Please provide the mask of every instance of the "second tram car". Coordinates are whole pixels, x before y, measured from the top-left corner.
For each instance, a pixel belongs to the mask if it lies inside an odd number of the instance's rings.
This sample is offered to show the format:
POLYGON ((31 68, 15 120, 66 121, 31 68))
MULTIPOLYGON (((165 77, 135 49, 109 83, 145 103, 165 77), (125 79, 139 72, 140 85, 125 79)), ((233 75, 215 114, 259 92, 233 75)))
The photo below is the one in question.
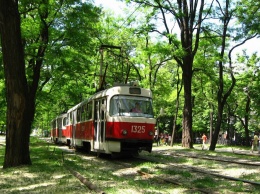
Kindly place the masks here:
POLYGON ((121 86, 115 86, 97 93, 87 100, 82 102, 68 110, 67 115, 67 122, 65 132, 67 141, 66 143, 73 147, 80 148, 84 148, 88 151, 110 154, 117 153, 136 153, 142 150, 151 152, 154 136, 154 130, 156 121, 153 114, 152 103, 152 95, 150 90, 134 86, 125 85, 121 86))
POLYGON ((67 119, 66 121, 67 115, 67 113, 64 113, 57 117, 53 120, 51 122, 52 129, 51 130, 51 141, 55 142, 56 143, 66 143, 67 140, 66 139, 67 136, 66 131, 67 119))

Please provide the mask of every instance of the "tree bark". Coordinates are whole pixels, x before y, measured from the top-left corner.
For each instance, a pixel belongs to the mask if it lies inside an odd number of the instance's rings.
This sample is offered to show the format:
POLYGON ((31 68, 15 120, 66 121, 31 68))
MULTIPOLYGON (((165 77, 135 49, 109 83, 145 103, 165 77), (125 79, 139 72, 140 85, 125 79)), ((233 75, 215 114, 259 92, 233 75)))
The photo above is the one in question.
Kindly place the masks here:
POLYGON ((231 93, 235 85, 236 80, 233 74, 232 67, 231 55, 232 51, 235 47, 229 51, 229 62, 230 74, 232 81, 226 92, 224 92, 225 87, 224 86, 224 57, 226 46, 226 41, 228 37, 228 26, 231 19, 232 14, 232 10, 231 13, 229 9, 230 5, 230 1, 226 1, 225 8, 224 7, 225 12, 223 15, 223 22, 222 37, 222 41, 221 50, 219 55, 221 60, 218 62, 219 70, 219 78, 218 76, 219 81, 217 97, 218 104, 216 125, 215 129, 209 149, 209 150, 213 151, 215 150, 219 135, 220 129, 221 129, 223 113, 224 107, 227 101, 227 100, 231 93))
POLYGON ((176 125, 179 109, 179 103, 180 93, 182 90, 182 85, 184 84, 180 83, 179 70, 179 66, 178 64, 177 71, 177 77, 178 77, 176 85, 177 85, 176 88, 177 91, 176 104, 175 114, 173 120, 173 127, 172 136, 170 144, 170 146, 173 146, 174 139, 175 137, 176 125), (180 84, 180 88, 179 86, 180 84))
POLYGON ((204 6, 204 1, 202 0, 199 5, 197 1, 195 2, 191 1, 177 1, 178 6, 179 10, 176 13, 175 10, 172 10, 177 20, 180 29, 181 41, 182 48, 185 52, 185 55, 180 59, 175 60, 181 65, 183 73, 184 93, 184 101, 183 118, 182 147, 193 148, 193 144, 192 120, 192 77, 193 61, 199 46, 200 30, 201 29, 202 17, 204 6), (194 29, 194 25, 197 25, 195 31, 194 29), (199 9, 197 13, 197 8, 199 9), (182 13, 180 17, 180 13, 182 13))
POLYGON ((249 120, 250 110, 250 106, 251 100, 249 95, 249 91, 248 90, 247 97, 246 107, 244 121, 245 119, 245 127, 244 125, 245 130, 246 144, 246 146, 250 146, 250 142, 249 129, 249 120))
POLYGON ((191 89, 192 69, 192 62, 191 60, 187 60, 187 64, 186 62, 184 67, 183 65, 183 73, 184 93, 184 101, 183 120, 182 140, 182 146, 187 148, 191 148, 193 147, 192 136, 192 97, 191 93, 192 93, 191 89))
POLYGON ((29 148, 30 124, 28 117, 28 95, 27 82, 25 74, 25 68, 24 53, 21 39, 20 18, 18 10, 18 1, 6 0, 0 0, 0 25, 1 41, 2 47, 6 90, 7 110, 6 127, 7 125, 6 134, 6 147, 4 164, 4 168, 22 165, 30 165, 31 163, 29 148))

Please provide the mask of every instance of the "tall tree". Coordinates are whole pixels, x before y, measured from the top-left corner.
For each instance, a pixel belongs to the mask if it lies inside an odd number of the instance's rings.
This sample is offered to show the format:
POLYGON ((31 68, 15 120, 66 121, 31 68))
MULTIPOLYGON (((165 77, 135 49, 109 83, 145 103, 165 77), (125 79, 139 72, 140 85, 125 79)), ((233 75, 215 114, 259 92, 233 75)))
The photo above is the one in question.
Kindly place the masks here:
POLYGON ((193 147, 192 122, 192 92, 191 88, 192 82, 192 75, 193 61, 199 46, 199 40, 202 20, 202 16, 204 8, 204 0, 200 2, 196 0, 196 1, 191 0, 189 1, 177 1, 178 9, 176 13, 174 6, 169 3, 172 12, 176 19, 180 29, 181 39, 181 44, 183 51, 184 49, 185 54, 180 60, 176 58, 179 65, 181 66, 183 73, 184 98, 183 123, 182 142, 182 146, 191 148, 193 147))
MULTIPOLYGON (((156 26, 152 25, 150 30, 154 32, 158 32, 163 35, 165 35, 168 40, 169 44, 172 45, 174 51, 178 50, 183 52, 174 57, 178 64, 182 69, 182 75, 184 91, 184 99, 183 120, 182 125, 183 129, 182 134, 182 146, 184 147, 193 148, 192 133, 192 87, 193 61, 199 47, 199 43, 202 21, 203 23, 204 5, 205 7, 204 0, 198 1, 199 0, 168 1, 170 0, 163 1, 155 0, 151 1, 145 0, 132 0, 132 2, 136 2, 144 6, 153 7, 153 14, 156 15, 159 11, 162 20, 162 24, 165 30, 161 31, 155 28, 156 26), (175 19, 177 23, 179 28, 180 42, 176 41, 175 37, 170 29, 171 29, 169 18, 169 14, 175 19)), ((154 17, 158 20, 159 17, 154 17)))
MULTIPOLYGON (((82 54, 82 42, 87 43, 78 39, 71 40, 69 34, 73 30, 78 35, 83 32, 90 36, 86 31, 91 30, 90 25, 94 23, 98 9, 93 12, 92 5, 81 4, 79 0, 74 0, 66 2, 62 1, 55 1, 41 0, 34 2, 23 1, 19 2, 19 11, 18 8, 18 1, 0 0, 0 7, 1 38, 3 50, 3 56, 5 76, 7 107, 7 126, 6 147, 4 168, 27 164, 31 164, 29 149, 29 141, 32 123, 35 115, 37 95, 51 78, 51 70, 55 69, 55 62, 48 64, 48 60, 45 59, 46 52, 52 50, 49 48, 50 36, 52 45, 57 53, 61 47, 66 48, 75 46, 82 54), (79 14, 86 13, 86 17, 92 16, 93 23, 84 21, 83 23, 79 23, 79 14), (69 18, 74 20, 66 21, 60 19, 66 14, 65 20, 69 18), (23 37, 21 34, 21 22, 23 29, 23 37), (89 24, 88 30, 84 24, 89 24), (22 23, 20 19, 21 14, 22 16, 22 23), (57 35, 60 29, 61 34, 57 35), (72 45, 66 45, 73 42, 72 45), (54 34, 57 36, 54 38, 54 34)), ((83 58, 78 55, 76 59, 79 60, 83 58)), ((85 64, 85 61, 80 62, 85 64)))
POLYGON ((6 150, 5 155, 4 168, 25 164, 26 165, 31 164, 29 149, 30 119, 29 121, 29 96, 27 86, 27 82, 25 74, 25 69, 24 54, 21 36, 20 21, 20 15, 18 9, 18 0, 0 0, 0 29, 3 58, 5 77, 7 108, 7 120, 6 127, 7 125, 6 138, 6 150), (18 148, 20 149, 13 149, 18 148))
POLYGON ((194 62, 193 88, 194 103, 193 112, 193 131, 197 132, 197 136, 201 137, 202 133, 209 133, 209 139, 211 142, 213 123, 214 119, 213 114, 214 116, 214 108, 216 103, 215 100, 215 91, 217 91, 217 87, 216 85, 217 81, 216 77, 215 58, 218 54, 216 48, 219 44, 219 41, 214 37, 216 35, 206 32, 200 35, 204 37, 200 39, 200 49, 199 49, 194 62), (215 45, 211 43, 214 41, 215 45), (210 37, 212 38, 205 38, 210 37))
POLYGON ((218 70, 218 87, 217 100, 218 104, 217 113, 217 118, 215 128, 209 150, 215 150, 216 145, 218 140, 219 134, 221 128, 223 117, 223 113, 227 100, 231 94, 232 91, 235 85, 236 81, 233 70, 232 53, 234 49, 245 43, 248 40, 254 38, 257 34, 250 34, 248 30, 243 30, 241 34, 237 28, 236 30, 237 34, 233 34, 232 32, 236 28, 232 24, 232 20, 235 19, 236 10, 231 0, 226 0, 223 4, 216 0, 217 6, 217 10, 219 10, 219 18, 221 22, 221 25, 219 33, 221 41, 221 45, 219 55, 217 60, 218 70), (228 43, 227 43, 229 39, 234 40, 232 41, 240 40, 241 42, 235 44, 235 46, 231 47, 228 52, 228 60, 226 60, 226 51, 228 48, 228 43), (231 83, 227 83, 225 86, 224 76, 225 78, 226 61, 228 61, 228 73, 230 77, 231 83))

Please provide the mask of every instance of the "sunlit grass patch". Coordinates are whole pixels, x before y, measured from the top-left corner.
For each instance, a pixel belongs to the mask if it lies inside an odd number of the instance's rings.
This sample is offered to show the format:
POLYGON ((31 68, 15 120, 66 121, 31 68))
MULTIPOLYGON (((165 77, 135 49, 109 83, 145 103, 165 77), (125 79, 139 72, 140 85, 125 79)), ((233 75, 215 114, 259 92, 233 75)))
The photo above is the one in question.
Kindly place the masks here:
MULTIPOLYGON (((259 171, 255 173, 245 174, 243 176, 239 177, 239 178, 247 180, 251 180, 257 182, 259 182, 260 180, 260 169, 259 171)), ((258 168, 260 167, 255 167, 258 168)))
POLYGON ((210 168, 216 165, 216 161, 212 160, 202 160, 194 159, 190 159, 189 163, 192 164, 192 165, 197 167, 202 166, 206 166, 206 167, 210 168))

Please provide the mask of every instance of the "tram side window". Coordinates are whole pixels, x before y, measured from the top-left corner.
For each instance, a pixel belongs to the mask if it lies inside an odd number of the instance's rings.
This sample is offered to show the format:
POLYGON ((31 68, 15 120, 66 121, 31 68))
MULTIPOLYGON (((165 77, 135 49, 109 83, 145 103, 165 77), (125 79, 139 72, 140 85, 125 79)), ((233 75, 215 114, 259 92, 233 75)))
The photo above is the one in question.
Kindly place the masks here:
POLYGON ((86 119, 86 104, 84 104, 81 108, 81 121, 85 121, 86 119))
POLYGON ((67 123, 67 118, 65 116, 63 119, 63 127, 65 127, 67 123))
POLYGON ((73 116, 71 111, 69 114, 70 122, 71 125, 73 120, 72 116, 73 116))
POLYGON ((61 129, 62 127, 62 121, 60 117, 58 120, 58 128, 61 129))
POLYGON ((92 102, 89 102, 87 105, 87 110, 86 119, 88 120, 92 118, 92 102))
POLYGON ((53 129, 56 128, 56 120, 52 122, 52 127, 53 129))
MULTIPOLYGON (((105 118, 105 114, 104 110, 101 109, 101 119, 104 119, 105 118)), ((102 99, 102 105, 105 104, 106 104, 106 100, 104 99, 102 99)))
POLYGON ((71 114, 69 112, 67 115, 68 120, 67 118, 67 125, 71 124, 71 114))
POLYGON ((116 103, 117 105, 116 100, 117 102, 116 97, 115 97, 111 100, 110 105, 110 115, 114 115, 118 113, 117 106, 116 107, 116 103))
POLYGON ((81 108, 80 106, 77 110, 77 122, 81 121, 80 120, 80 111, 81 113, 80 108, 81 108))
POLYGON ((68 113, 67 116, 67 125, 71 124, 72 120, 71 115, 71 113, 68 113))

